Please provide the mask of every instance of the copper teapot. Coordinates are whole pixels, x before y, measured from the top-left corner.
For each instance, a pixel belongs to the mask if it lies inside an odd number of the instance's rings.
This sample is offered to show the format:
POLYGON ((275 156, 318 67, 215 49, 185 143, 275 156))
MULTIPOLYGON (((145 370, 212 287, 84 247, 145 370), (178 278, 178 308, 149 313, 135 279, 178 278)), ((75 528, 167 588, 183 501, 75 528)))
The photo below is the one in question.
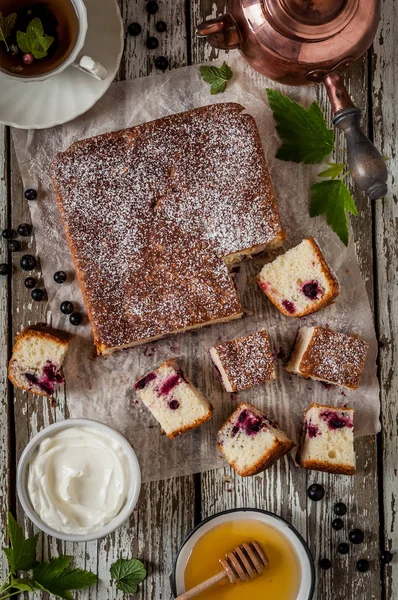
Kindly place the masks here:
POLYGON ((238 48, 245 59, 257 71, 278 82, 289 85, 307 85, 324 82, 332 105, 334 125, 344 131, 347 141, 348 161, 354 181, 372 200, 384 196, 387 191, 387 170, 384 159, 372 143, 360 129, 361 109, 355 107, 342 81, 341 72, 348 68, 364 54, 372 43, 378 26, 380 15, 380 0, 226 0, 227 13, 217 18, 205 21, 198 28, 198 36, 207 37, 208 42, 216 48, 229 49, 238 48))

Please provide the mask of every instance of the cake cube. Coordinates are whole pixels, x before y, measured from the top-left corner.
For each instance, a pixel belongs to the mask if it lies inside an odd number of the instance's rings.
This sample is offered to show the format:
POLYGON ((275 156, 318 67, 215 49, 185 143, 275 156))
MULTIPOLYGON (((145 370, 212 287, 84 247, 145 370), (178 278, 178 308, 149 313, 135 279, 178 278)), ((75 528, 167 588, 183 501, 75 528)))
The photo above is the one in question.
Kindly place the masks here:
POLYGON ((244 477, 256 474, 268 468, 292 449, 296 444, 281 430, 277 424, 271 420, 253 405, 246 403, 241 403, 221 428, 218 433, 218 448, 224 455, 226 459, 239 475, 244 477))
POLYGON ((364 366, 369 344, 355 335, 349 335, 321 327, 303 327, 299 331, 291 357, 286 367, 286 371, 311 379, 329 384, 341 386, 350 389, 358 389, 361 376, 364 366))
POLYGON ((332 302, 338 295, 340 291, 339 283, 335 274, 327 262, 318 244, 314 238, 303 239, 299 245, 291 249, 271 262, 264 265, 257 278, 258 284, 271 301, 284 315, 294 317, 301 317, 320 310, 332 302))
POLYGON ((303 468, 324 471, 331 473, 351 475, 355 473, 354 427, 354 409, 344 407, 330 407, 314 403, 304 412, 301 445, 298 455, 298 462, 303 468))
POLYGON ((157 369, 144 376, 136 382, 135 389, 137 394, 159 423, 166 435, 171 439, 185 432, 197 427, 211 418, 213 410, 212 406, 199 390, 194 387, 185 376, 174 359, 169 359, 157 369))
POLYGON ((237 392, 251 387, 257 384, 262 384, 275 379, 275 374, 273 356, 268 336, 264 329, 260 331, 234 340, 223 342, 209 349, 210 355, 224 388, 228 392, 237 392))
POLYGON ((65 382, 61 372, 61 368, 68 350, 72 336, 65 332, 51 328, 45 325, 37 325, 26 328, 17 336, 8 368, 8 378, 13 384, 21 389, 43 396, 52 396, 57 386, 65 382))

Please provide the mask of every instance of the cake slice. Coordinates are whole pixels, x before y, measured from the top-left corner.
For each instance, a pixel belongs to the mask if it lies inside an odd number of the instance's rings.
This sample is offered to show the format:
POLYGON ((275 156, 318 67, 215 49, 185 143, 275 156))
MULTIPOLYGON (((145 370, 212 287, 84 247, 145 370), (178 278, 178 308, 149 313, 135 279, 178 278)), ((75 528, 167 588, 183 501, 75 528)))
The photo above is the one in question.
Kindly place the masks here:
POLYGON ((52 396, 57 385, 64 383, 64 379, 61 373, 61 368, 70 344, 72 336, 65 332, 51 328, 45 325, 28 326, 17 337, 8 368, 8 378, 15 386, 38 395, 47 396, 52 396))
POLYGON ((354 409, 342 407, 335 408, 314 403, 304 412, 301 445, 298 457, 298 462, 303 468, 324 471, 332 473, 351 475, 355 473, 354 427, 354 409))
POLYGON ((227 392, 237 392, 251 387, 257 384, 262 384, 275 379, 275 374, 273 356, 268 336, 264 329, 260 331, 234 340, 224 342, 213 347, 209 350, 211 358, 218 373, 223 386, 227 392))
POLYGON ((275 306, 286 316, 301 317, 320 310, 332 302, 338 295, 340 291, 339 283, 335 274, 327 262, 318 244, 314 238, 303 239, 299 245, 291 249, 268 264, 265 264, 257 278, 259 284, 261 288, 275 306))
POLYGON ((369 344, 355 335, 349 335, 321 327, 303 327, 299 331, 291 358, 285 368, 289 372, 329 384, 341 386, 350 389, 358 389, 361 376, 364 366, 369 344))
POLYGON ((136 382, 135 387, 137 394, 159 423, 167 436, 172 439, 181 434, 197 427, 211 418, 213 407, 203 395, 187 379, 178 366, 175 360, 171 359, 162 364, 159 368, 146 375, 136 382))
POLYGON ((253 405, 246 403, 241 403, 221 428, 218 433, 218 447, 234 470, 243 477, 253 475, 265 470, 294 447, 294 442, 272 421, 253 405))

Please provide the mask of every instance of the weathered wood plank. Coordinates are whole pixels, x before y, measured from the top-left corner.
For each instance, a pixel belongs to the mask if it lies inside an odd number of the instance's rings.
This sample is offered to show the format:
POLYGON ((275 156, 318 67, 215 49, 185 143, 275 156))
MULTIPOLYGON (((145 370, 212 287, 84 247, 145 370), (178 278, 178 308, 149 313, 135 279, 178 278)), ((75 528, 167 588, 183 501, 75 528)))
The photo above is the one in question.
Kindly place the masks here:
MULTIPOLYGON (((9 388, 7 379, 8 345, 8 321, 9 277, 1 277, 0 286, 0 393, 1 401, 0 424, 0 524, 1 528, 0 535, 0 541, 1 547, 7 543, 7 514, 10 504, 12 487, 11 478, 11 463, 12 457, 10 451, 10 416, 13 412, 12 399, 9 395, 9 388)), ((8 160, 8 133, 5 127, 0 126, 0 230, 8 225, 7 188, 9 180, 7 170, 8 160)), ((0 262, 8 262, 6 242, 0 245, 0 262)), ((1 564, 0 575, 2 580, 6 572, 6 566, 3 560, 1 564)))
MULTIPOLYGON (((378 512, 376 444, 374 439, 362 439, 357 441, 357 474, 353 478, 339 477, 313 472, 308 473, 295 467, 291 458, 285 459, 264 474, 243 480, 230 470, 209 472, 202 475, 202 513, 203 517, 234 506, 262 507, 274 511, 292 522, 308 541, 316 561, 325 556, 333 559, 333 569, 328 572, 319 571, 317 598, 324 600, 350 598, 381 598, 378 563, 378 512), (355 526, 363 527, 366 533, 366 543, 358 549, 354 549, 348 557, 342 557, 337 554, 336 547, 339 542, 347 539, 348 530, 355 526), (346 529, 337 533, 332 530, 331 523, 334 503, 340 500, 346 502, 349 508, 346 529), (314 503, 306 499, 306 489, 312 482, 318 482, 325 486, 326 498, 323 502, 314 503), (373 568, 364 576, 356 573, 355 560, 361 557, 371 558, 373 568)), ((365 198, 356 192, 355 196, 360 214, 358 218, 352 221, 356 243, 356 251, 371 301, 373 300, 372 257, 369 241, 372 235, 371 207, 365 198)), ((202 40, 195 40, 195 28, 203 19, 217 16, 224 11, 224 2, 203 1, 191 4, 192 50, 193 62, 202 62, 224 56, 212 49, 202 40)), ((367 62, 365 60, 354 67, 348 81, 350 89, 356 103, 365 109, 364 122, 366 128, 367 88, 367 62)), ((318 102, 330 117, 330 109, 324 88, 320 87, 317 92, 318 102)), ((339 137, 338 146, 343 142, 339 137)))
MULTIPOLYGON (((398 5, 392 0, 383 0, 382 5, 382 18, 379 32, 374 45, 373 71, 374 131, 375 143, 388 158, 388 168, 390 173, 389 194, 383 199, 376 202, 374 207, 375 219, 376 265, 376 296, 379 333, 381 342, 379 359, 382 388, 381 396, 382 410, 382 447, 384 519, 385 546, 396 553, 398 549, 397 496, 398 484, 398 439, 397 435, 398 415, 397 399, 398 393, 398 374, 396 369, 398 346, 398 277, 397 272, 398 250, 397 234, 398 214, 398 196, 397 192, 398 170, 397 143, 398 109, 395 97, 397 90, 397 78, 398 50, 396 41, 398 33, 398 5)), ((384 568, 385 600, 392 600, 398 597, 398 562, 396 556, 392 564, 384 568)))

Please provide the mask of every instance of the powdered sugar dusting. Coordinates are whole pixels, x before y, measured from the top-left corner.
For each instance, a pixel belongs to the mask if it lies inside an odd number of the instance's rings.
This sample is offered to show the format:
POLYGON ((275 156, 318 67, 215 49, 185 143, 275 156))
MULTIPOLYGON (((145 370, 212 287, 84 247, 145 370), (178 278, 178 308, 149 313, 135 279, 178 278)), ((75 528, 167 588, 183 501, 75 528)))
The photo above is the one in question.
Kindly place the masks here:
POLYGON ((234 286, 223 259, 236 253, 282 242, 283 236, 272 187, 255 123, 241 105, 231 103, 210 106, 77 143, 57 157, 52 173, 60 208, 97 345, 102 350, 160 337, 169 333, 216 320, 240 316, 241 308, 234 286))
POLYGON ((300 363, 300 371, 304 377, 315 377, 337 385, 340 385, 355 389, 359 386, 361 374, 363 370, 369 344, 355 336, 345 334, 325 328, 315 326, 312 338, 305 353, 300 363))

